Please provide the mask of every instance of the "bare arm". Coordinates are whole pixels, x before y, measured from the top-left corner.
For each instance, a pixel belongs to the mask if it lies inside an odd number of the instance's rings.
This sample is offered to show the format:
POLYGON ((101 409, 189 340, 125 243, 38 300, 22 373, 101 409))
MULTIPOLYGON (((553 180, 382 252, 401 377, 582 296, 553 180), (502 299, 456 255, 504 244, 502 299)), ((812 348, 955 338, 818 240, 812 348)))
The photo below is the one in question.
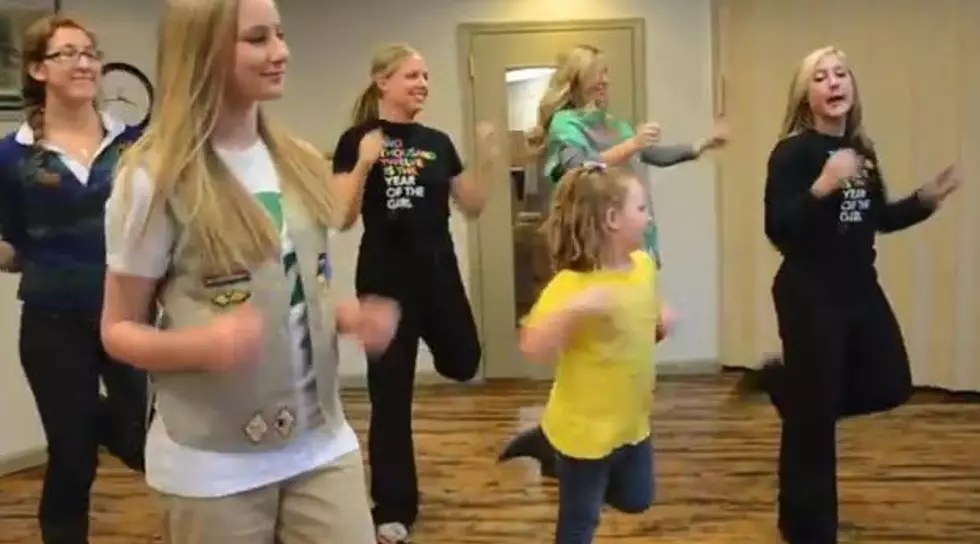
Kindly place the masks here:
POLYGON ((581 166, 589 161, 598 161, 610 165, 620 165, 630 160, 639 149, 630 139, 597 154, 592 154, 585 148, 575 145, 564 143, 558 145, 558 169, 563 173, 581 166))
POLYGON ((553 363, 566 346, 570 335, 577 325, 583 313, 574 306, 570 306, 557 310, 542 318, 532 326, 526 326, 522 328, 519 342, 519 348, 522 354, 528 361, 539 364, 546 364, 553 363))
POLYGON ((446 143, 448 147, 447 156, 451 162, 450 167, 454 172, 460 172, 453 178, 451 194, 454 201, 463 213, 471 218, 478 217, 482 212, 487 200, 489 186, 493 176, 493 165, 500 152, 499 144, 496 140, 497 135, 493 126, 487 123, 481 123, 477 128, 477 155, 478 161, 475 166, 471 166, 462 171, 462 163, 455 148, 450 139, 446 136, 446 143))
POLYGON ((492 169, 489 163, 484 163, 476 167, 467 169, 453 179, 452 184, 452 194, 454 202, 467 217, 474 218, 481 214, 486 203, 488 195, 488 185, 492 176, 492 169))
POLYGON ((341 136, 334 151, 332 161, 333 176, 331 189, 336 196, 342 215, 339 222, 340 231, 349 230, 357 221, 362 209, 365 186, 370 175, 383 150, 384 145, 384 137, 380 129, 374 129, 364 134, 363 127, 352 127, 341 136))
POLYGON ((358 160, 353 169, 345 173, 338 173, 334 175, 333 181, 342 213, 340 224, 340 231, 350 230, 357 221, 362 209, 364 192, 367 179, 373 167, 373 163, 366 160, 358 160))
POLYGON ((630 161, 636 153, 641 150, 634 139, 630 138, 599 153, 600 162, 610 165, 621 165, 630 161))
POLYGON ((157 281, 152 279, 110 272, 106 274, 105 291, 101 324, 101 337, 107 353, 115 359, 149 371, 204 371, 208 365, 201 356, 210 353, 214 337, 203 327, 164 332, 151 326, 150 321, 157 281))

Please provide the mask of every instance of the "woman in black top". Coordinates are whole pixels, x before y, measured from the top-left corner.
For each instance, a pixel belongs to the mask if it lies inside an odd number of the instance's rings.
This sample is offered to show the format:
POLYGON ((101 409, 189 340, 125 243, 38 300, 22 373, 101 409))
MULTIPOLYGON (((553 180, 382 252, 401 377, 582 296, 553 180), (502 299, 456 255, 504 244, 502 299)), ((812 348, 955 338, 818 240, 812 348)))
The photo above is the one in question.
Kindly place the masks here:
POLYGON ((394 45, 377 52, 371 66, 372 82, 354 107, 353 126, 340 137, 333 159, 337 186, 348 206, 343 228, 350 228, 361 215, 364 227, 357 263, 356 286, 359 295, 381 295, 396 299, 404 312, 393 342, 383 356, 369 361, 367 373, 372 410, 369 432, 369 458, 374 515, 380 542, 404 542, 417 517, 419 496, 411 430, 411 406, 419 338, 430 348, 436 370, 447 378, 462 382, 472 379, 478 371, 481 349, 471 309, 463 285, 449 228, 450 197, 467 216, 474 217, 482 211, 487 195, 485 168, 499 153, 491 127, 483 124, 478 130, 483 166, 476 173, 465 168, 448 134, 415 122, 428 94, 428 70, 422 56, 408 45, 394 45))
POLYGON ((857 85, 842 53, 834 48, 823 48, 810 53, 801 63, 789 101, 781 138, 770 155, 765 193, 765 233, 784 258, 773 282, 772 292, 783 349, 783 363, 765 367, 762 382, 783 420, 779 464, 779 529, 788 544, 832 544, 837 542, 836 423, 841 418, 885 411, 904 404, 913 390, 909 362, 900 328, 876 276, 874 242, 877 234, 902 230, 925 220, 960 183, 957 173, 951 166, 912 195, 897 201, 888 200, 876 152, 863 130, 857 85))

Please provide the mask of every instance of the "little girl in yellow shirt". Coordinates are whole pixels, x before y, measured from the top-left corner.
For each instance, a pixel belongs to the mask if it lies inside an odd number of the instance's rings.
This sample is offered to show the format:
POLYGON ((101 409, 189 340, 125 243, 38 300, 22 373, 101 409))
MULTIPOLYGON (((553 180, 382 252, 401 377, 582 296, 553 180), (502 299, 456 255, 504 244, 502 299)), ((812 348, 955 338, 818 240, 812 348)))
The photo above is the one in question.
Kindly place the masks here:
POLYGON ((637 513, 647 510, 653 499, 653 458, 649 423, 655 374, 653 361, 656 332, 659 322, 656 286, 657 268, 651 256, 642 250, 645 231, 651 219, 643 186, 632 172, 591 164, 568 172, 559 183, 545 230, 556 273, 524 321, 520 343, 522 353, 531 362, 556 364, 554 384, 542 419, 543 433, 558 452, 559 508, 555 544, 584 544, 592 542, 604 503, 624 512, 637 513))

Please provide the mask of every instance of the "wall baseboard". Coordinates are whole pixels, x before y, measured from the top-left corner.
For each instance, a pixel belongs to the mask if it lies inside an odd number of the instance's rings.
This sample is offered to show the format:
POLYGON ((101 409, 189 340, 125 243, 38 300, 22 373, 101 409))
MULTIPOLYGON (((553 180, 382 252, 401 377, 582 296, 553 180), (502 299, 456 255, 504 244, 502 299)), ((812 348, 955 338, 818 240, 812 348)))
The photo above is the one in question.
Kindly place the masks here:
MULTIPOLYGON (((708 375, 720 373, 723 367, 715 360, 687 360, 681 361, 662 362, 657 364, 657 374, 663 376, 708 375)), ((458 383, 440 376, 434 369, 427 369, 416 372, 416 385, 433 385, 454 384, 458 383)), ((366 389, 367 385, 366 375, 348 375, 341 377, 341 388, 347 390, 355 390, 366 389)), ((478 385, 486 382, 482 377, 469 381, 466 385, 478 385)), ((527 380, 536 380, 531 377, 527 380)))
POLYGON ((674 375, 678 376, 693 375, 709 375, 721 373, 723 367, 717 360, 709 359, 703 359, 701 360, 690 360, 663 362, 657 364, 657 371, 658 375, 674 375))
POLYGON ((9 454, 0 458, 0 477, 37 467, 45 464, 47 460, 47 455, 45 446, 33 449, 9 454))
MULTIPOLYGON (((42 447, 0 457, 0 477, 44 465, 47 459, 46 450, 42 447)), ((718 361, 708 360, 682 361, 658 363, 657 368, 658 375, 666 376, 671 375, 708 375, 718 373, 722 368, 718 361)), ((427 385, 452 384, 456 383, 441 376, 433 369, 427 369, 416 373, 416 385, 427 385)), ((341 388, 351 390, 365 389, 367 385, 366 376, 358 375, 341 376, 341 388)), ((477 385, 484 383, 483 379, 476 379, 468 384, 477 385)))

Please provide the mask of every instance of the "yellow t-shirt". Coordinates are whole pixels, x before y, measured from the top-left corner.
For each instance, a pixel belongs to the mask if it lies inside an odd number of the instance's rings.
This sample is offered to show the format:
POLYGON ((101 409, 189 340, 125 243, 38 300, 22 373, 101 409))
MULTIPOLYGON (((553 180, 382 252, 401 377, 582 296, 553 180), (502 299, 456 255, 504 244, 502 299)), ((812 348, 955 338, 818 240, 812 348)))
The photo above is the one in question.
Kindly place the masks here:
POLYGON ((631 255, 631 269, 586 272, 560 271, 547 285, 524 322, 529 326, 566 305, 583 290, 600 285, 612 286, 622 299, 616 301, 621 310, 608 317, 586 318, 571 334, 556 364, 554 382, 542 420, 543 431, 558 451, 573 458, 598 459, 627 444, 636 444, 650 435, 649 421, 655 376, 654 355, 658 304, 656 290, 657 270, 653 260, 646 252, 638 251, 631 255))

